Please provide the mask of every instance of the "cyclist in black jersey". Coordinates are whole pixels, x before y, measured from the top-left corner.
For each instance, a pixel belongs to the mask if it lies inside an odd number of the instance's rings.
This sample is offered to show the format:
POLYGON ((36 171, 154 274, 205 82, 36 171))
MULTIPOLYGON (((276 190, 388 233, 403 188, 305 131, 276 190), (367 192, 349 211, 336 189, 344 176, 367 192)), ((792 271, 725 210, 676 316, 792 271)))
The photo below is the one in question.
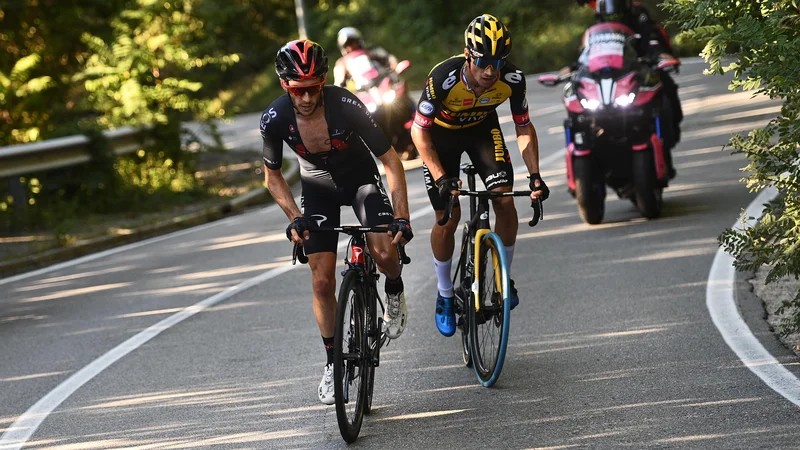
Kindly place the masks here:
MULTIPOLYGON (((465 47, 463 56, 455 56, 438 64, 431 71, 417 108, 412 137, 424 162, 423 170, 429 197, 437 218, 430 236, 438 282, 438 291, 435 316, 437 328, 444 336, 453 336, 456 328, 453 306, 453 284, 450 276, 455 234, 460 218, 460 209, 454 207, 450 220, 442 227, 437 223, 444 215, 447 202, 459 185, 459 169, 462 152, 467 152, 488 190, 512 191, 514 172, 496 112, 498 106, 509 99, 520 151, 528 170, 533 199, 546 199, 550 193, 539 173, 538 139, 529 117, 526 95, 526 81, 523 73, 506 60, 511 50, 511 38, 508 29, 492 15, 484 14, 474 19, 465 30, 465 47)), ((505 243, 508 263, 512 261, 518 225, 517 213, 511 196, 492 200, 496 218, 495 230, 505 243)), ((512 309, 520 302, 512 282, 512 309)))
POLYGON ((287 94, 274 101, 262 114, 260 124, 268 189, 291 221, 285 233, 292 242, 303 244, 312 273, 314 303, 313 308, 327 353, 327 362, 318 393, 321 401, 326 404, 334 404, 333 371, 333 340, 336 314, 335 277, 337 238, 336 233, 308 233, 316 226, 332 227, 340 225, 340 207, 350 205, 363 226, 387 225, 387 235, 368 234, 368 243, 371 255, 386 278, 387 307, 384 318, 387 335, 392 339, 399 337, 408 323, 401 270, 395 244, 409 242, 413 236, 410 226, 405 175, 401 161, 363 104, 348 90, 334 86, 325 86, 328 64, 324 51, 317 43, 305 39, 288 42, 279 51, 276 58, 276 72, 287 94), (301 210, 295 202, 291 190, 281 172, 282 152, 284 142, 297 154, 300 165, 302 191, 301 210), (376 156, 384 165, 392 198, 390 202, 371 154, 376 156))

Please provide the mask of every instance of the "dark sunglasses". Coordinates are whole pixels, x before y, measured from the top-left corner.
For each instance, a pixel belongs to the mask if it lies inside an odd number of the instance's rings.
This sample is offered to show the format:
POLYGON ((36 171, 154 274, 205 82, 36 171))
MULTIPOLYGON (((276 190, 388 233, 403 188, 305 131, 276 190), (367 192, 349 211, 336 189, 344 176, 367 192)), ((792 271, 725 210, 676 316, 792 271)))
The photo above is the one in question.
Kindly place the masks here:
POLYGON ((501 59, 494 59, 478 57, 474 57, 473 62, 477 67, 481 69, 485 69, 489 66, 492 66, 494 70, 499 70, 505 65, 505 61, 501 59))
POLYGON ((286 86, 289 93, 294 96, 298 97, 302 97, 307 93, 311 96, 317 95, 323 88, 324 82, 318 84, 306 86, 286 86))

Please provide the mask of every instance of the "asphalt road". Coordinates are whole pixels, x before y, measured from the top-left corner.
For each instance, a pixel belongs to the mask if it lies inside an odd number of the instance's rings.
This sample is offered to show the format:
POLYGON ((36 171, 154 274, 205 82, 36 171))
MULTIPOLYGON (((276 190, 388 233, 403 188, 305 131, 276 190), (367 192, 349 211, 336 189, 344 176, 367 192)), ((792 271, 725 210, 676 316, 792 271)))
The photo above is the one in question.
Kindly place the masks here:
MULTIPOLYGON (((754 198, 739 181, 744 158, 721 148, 731 134, 758 127, 780 110, 774 102, 728 91, 724 78, 702 76, 702 64, 687 64, 678 78, 686 116, 682 142, 674 153, 679 174, 664 194, 664 218, 643 221, 630 202, 609 194, 604 225, 584 226, 565 187, 560 90, 529 84, 528 99, 540 139, 544 177, 554 194, 545 204, 545 220, 533 230, 526 225, 531 210, 523 199, 518 202, 521 223, 512 272, 523 303, 513 312, 510 345, 502 376, 493 389, 480 388, 471 369, 462 366, 458 339, 439 336, 432 319, 436 286, 428 240, 432 220, 420 170, 407 172, 416 238, 407 249, 414 262, 404 271, 410 328, 384 351, 375 386, 375 413, 366 419, 356 448, 703 448, 798 448, 799 408, 772 390, 742 364, 717 331, 705 306, 707 276, 717 247, 715 239, 754 198)), ((291 248, 284 238, 285 216, 273 206, 165 237, 57 270, 0 284, 0 429, 0 448, 24 427, 8 430, 33 405, 49 414, 26 416, 23 426, 33 425, 25 449, 190 448, 343 448, 333 409, 318 402, 316 391, 325 357, 311 308, 310 273, 306 266, 287 267, 291 248), (146 330, 151 338, 120 344, 146 330), (186 320, 162 323, 182 311, 186 320), (211 297, 208 308, 188 308, 211 297), (259 276, 241 289, 226 291, 259 276)), ((510 143, 520 189, 526 184, 514 143, 510 143)), ((257 118, 230 125, 249 130, 257 140, 257 118)), ((507 107, 501 110, 508 140, 514 135, 507 107)), ((790 358, 786 367, 797 375, 800 364, 790 358)))

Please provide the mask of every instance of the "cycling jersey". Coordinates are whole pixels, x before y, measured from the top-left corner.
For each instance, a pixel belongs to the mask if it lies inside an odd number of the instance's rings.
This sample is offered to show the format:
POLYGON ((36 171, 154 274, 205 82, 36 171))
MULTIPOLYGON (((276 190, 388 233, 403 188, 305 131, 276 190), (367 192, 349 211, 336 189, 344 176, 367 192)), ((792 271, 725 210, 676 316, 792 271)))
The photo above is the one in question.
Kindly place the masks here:
MULTIPOLYGON (((303 144, 298 129, 294 108, 288 95, 282 96, 270 105, 262 115, 260 126, 263 142, 264 161, 267 168, 274 170, 280 169, 282 164, 282 151, 284 142, 299 156, 302 192, 301 205, 303 215, 322 227, 339 225, 341 206, 352 205, 354 212, 363 226, 387 225, 395 219, 392 206, 384 188, 375 162, 369 152, 378 157, 386 153, 392 147, 363 104, 348 90, 333 86, 325 86, 323 90, 324 100, 323 106, 330 139, 331 150, 320 153, 310 153, 303 144)), ((305 253, 310 254, 320 252, 337 252, 338 233, 321 233, 314 236, 304 244, 305 253)))
POLYGON ((275 170, 282 168, 283 141, 298 155, 302 179, 314 179, 317 184, 326 185, 333 189, 350 186, 352 182, 366 178, 372 181, 371 172, 377 173, 377 167, 369 152, 379 157, 386 153, 391 147, 383 132, 374 121, 364 105, 356 96, 347 90, 336 86, 325 86, 323 90, 324 100, 324 110, 330 138, 330 150, 320 153, 310 153, 302 142, 298 128, 294 109, 288 94, 280 97, 265 110, 261 117, 260 128, 263 141, 264 162, 267 168, 275 170))
POLYGON ((526 81, 523 73, 510 63, 506 63, 500 70, 497 81, 480 96, 476 96, 466 80, 465 66, 466 58, 462 56, 455 56, 440 63, 431 70, 419 102, 415 119, 415 126, 425 129, 435 126, 451 129, 459 129, 474 126, 481 122, 502 103, 509 99, 514 122, 519 126, 527 126, 530 122, 526 94, 526 81))

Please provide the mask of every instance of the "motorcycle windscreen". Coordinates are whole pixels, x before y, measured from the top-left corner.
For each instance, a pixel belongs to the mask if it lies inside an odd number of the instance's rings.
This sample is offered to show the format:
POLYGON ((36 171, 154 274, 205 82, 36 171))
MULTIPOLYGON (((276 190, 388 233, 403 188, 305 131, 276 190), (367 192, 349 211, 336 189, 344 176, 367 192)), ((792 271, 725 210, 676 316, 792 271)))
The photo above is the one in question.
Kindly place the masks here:
POLYGON ((628 44, 633 36, 631 30, 622 24, 610 23, 602 23, 589 28, 584 35, 584 49, 579 62, 591 72, 595 72, 606 69, 623 70, 633 57, 635 61, 635 50, 628 44))

